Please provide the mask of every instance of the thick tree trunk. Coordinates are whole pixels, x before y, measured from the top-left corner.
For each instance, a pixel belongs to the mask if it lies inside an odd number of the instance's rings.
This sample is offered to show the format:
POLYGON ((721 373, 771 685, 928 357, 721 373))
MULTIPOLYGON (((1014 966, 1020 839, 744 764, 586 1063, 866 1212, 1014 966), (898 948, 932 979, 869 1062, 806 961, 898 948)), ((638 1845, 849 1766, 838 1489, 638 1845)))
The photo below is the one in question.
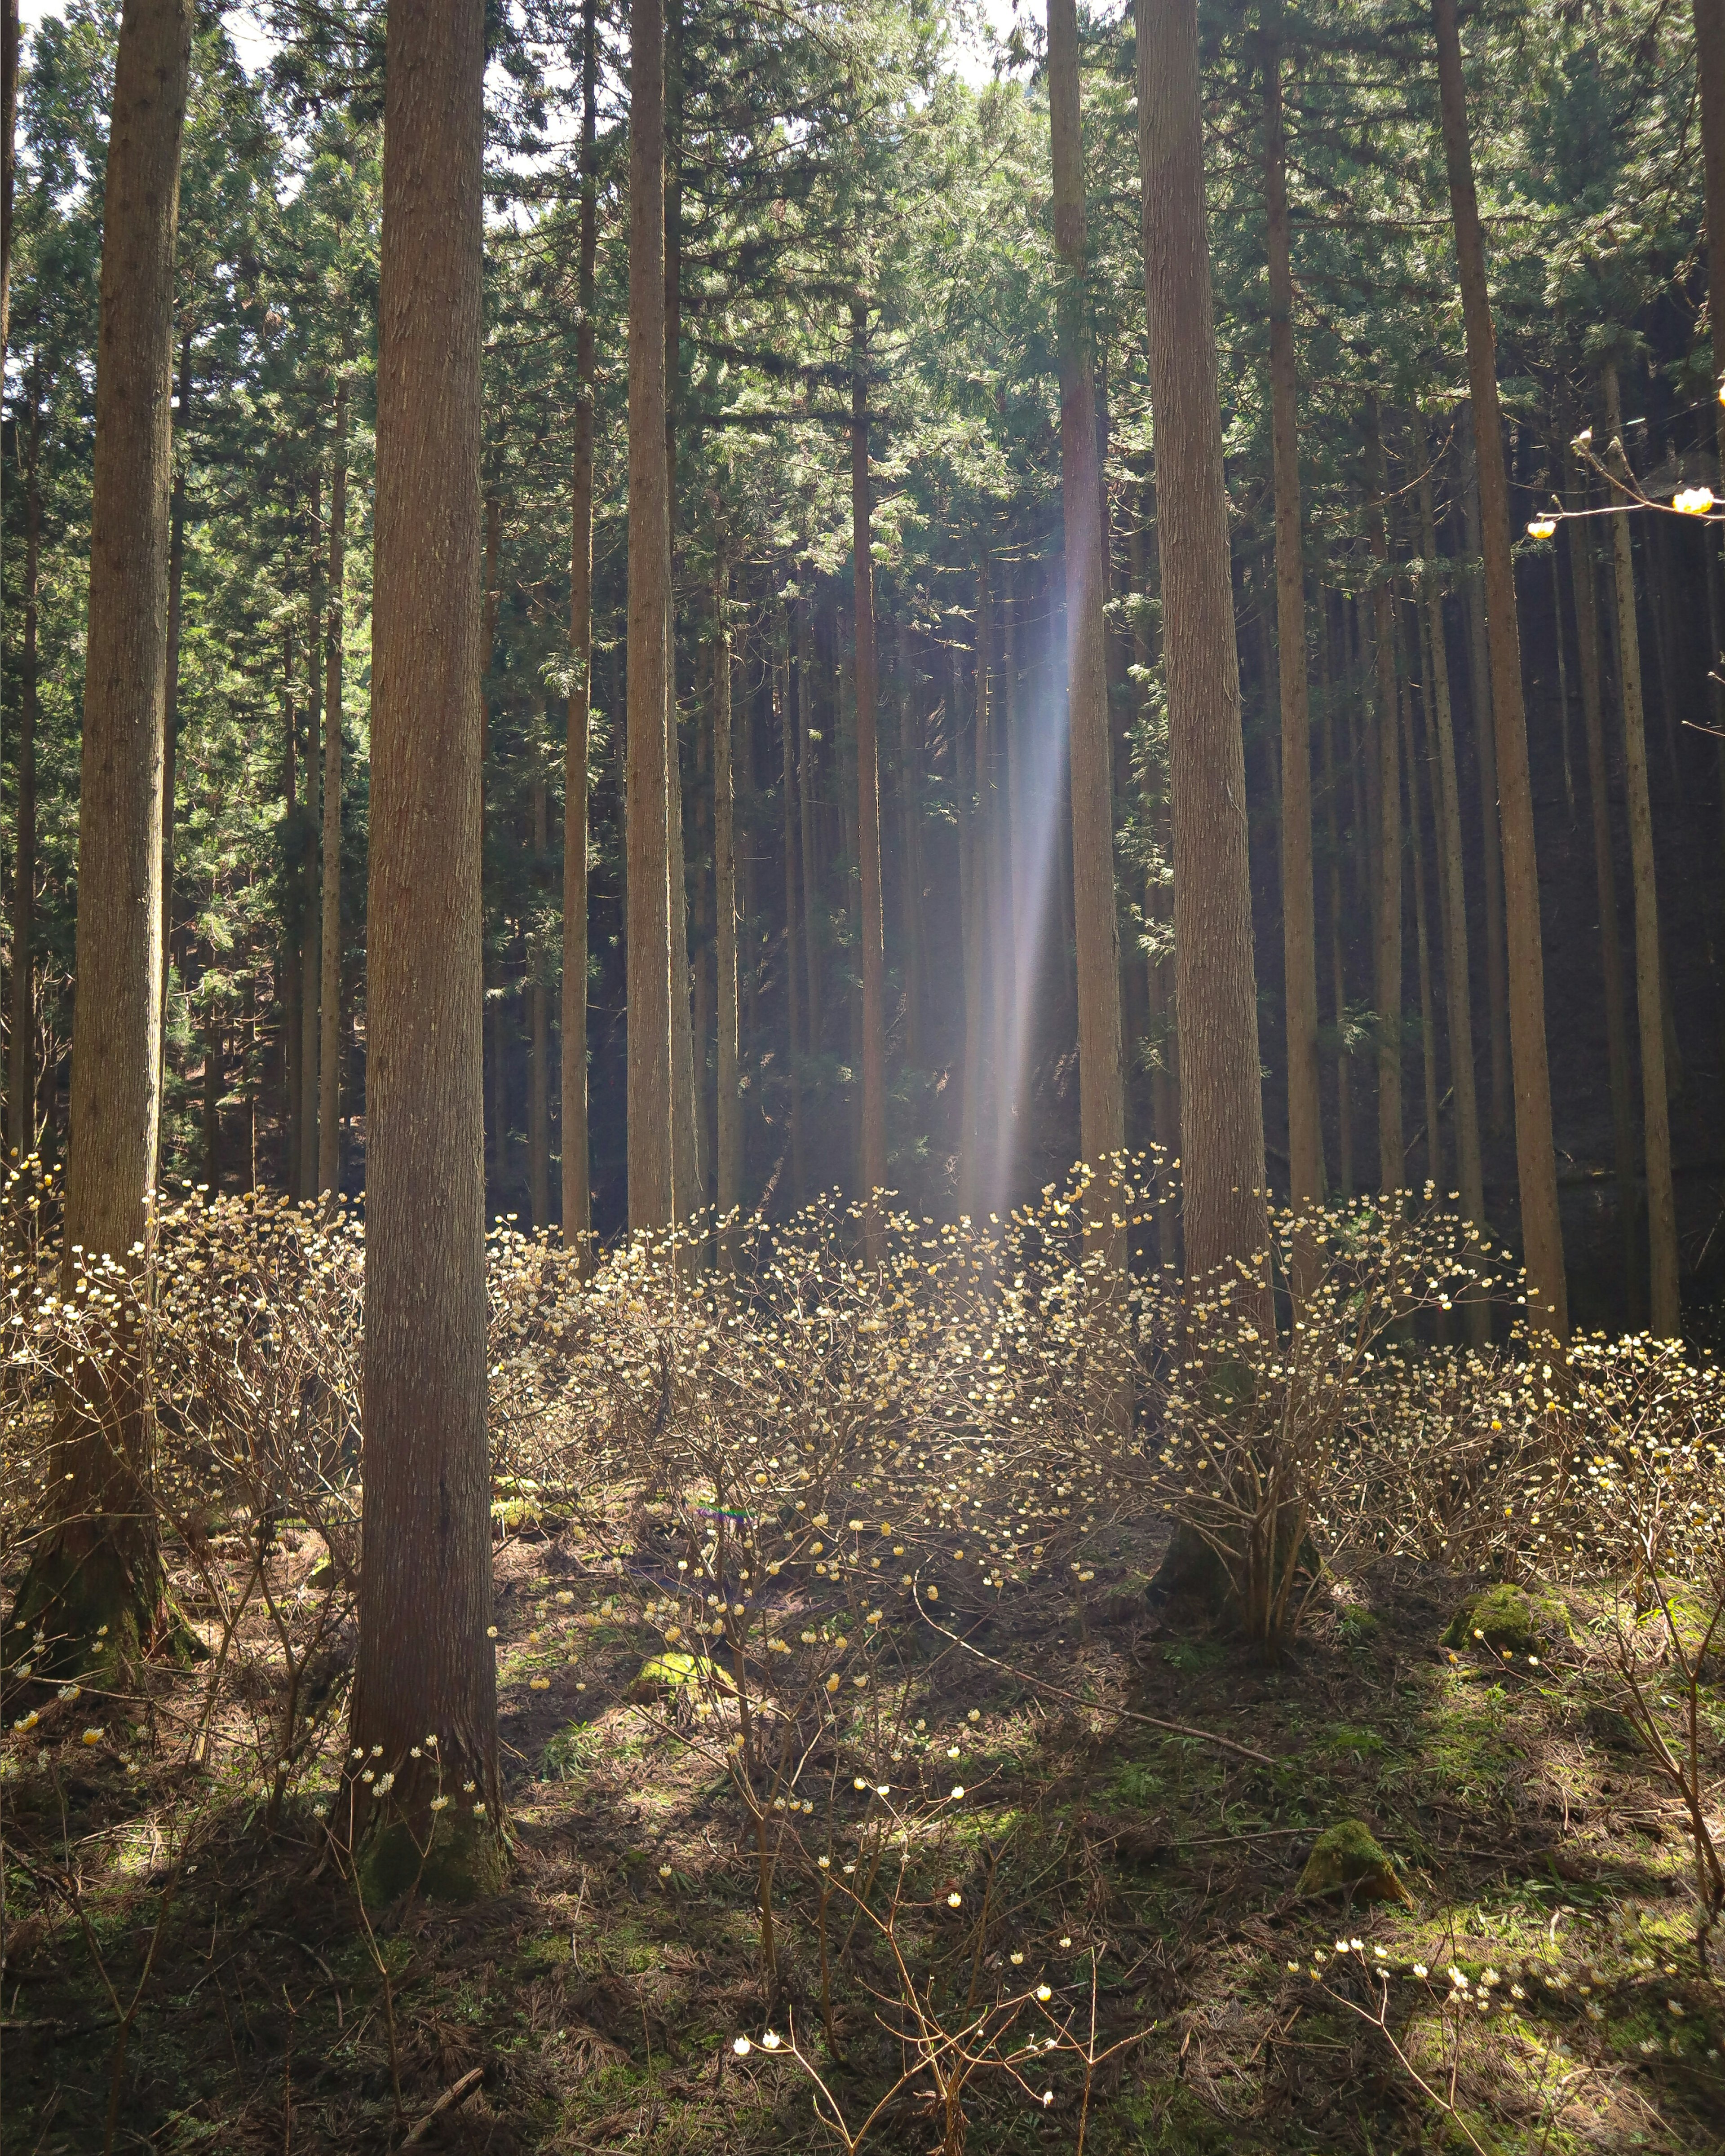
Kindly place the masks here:
POLYGON ((1368 539, 1377 573, 1373 589, 1374 661, 1378 878, 1374 892, 1374 984, 1378 1019, 1378 1111, 1380 1193, 1389 1196, 1404 1187, 1405 1165, 1403 1081, 1404 872, 1394 608, 1384 501, 1388 489, 1376 393, 1367 398, 1366 428, 1368 539))
POLYGON ((562 1229, 566 1244, 574 1247, 592 1232, 588 1080, 588 767, 592 675, 592 616, 597 203, 597 0, 583 0, 582 42, 581 213, 578 298, 575 439, 572 479, 570 645, 571 680, 566 747, 563 875, 563 966, 561 1000, 561 1115, 562 1229))
POLYGON ((1442 119, 1475 416, 1504 890, 1517 1168, 1530 1322, 1544 1324, 1559 1341, 1568 1337, 1567 1291, 1557 1187, 1546 1037, 1539 891, 1504 459, 1483 236, 1474 185, 1455 0, 1434 0, 1442 119))
POLYGON ((876 706, 877 672, 872 568, 866 303, 859 297, 852 305, 851 495, 855 629, 855 706, 861 973, 861 1188, 865 1262, 876 1265, 883 1253, 883 1225, 879 1194, 886 1185, 884 946, 876 706))
POLYGON ((380 1902, 418 1878, 427 1890, 462 1892, 495 1875, 501 1826, 487 1450, 481 1026, 481 634, 479 561, 484 23, 479 8, 441 0, 434 7, 393 9, 388 19, 377 385, 368 932, 367 1227, 364 1359, 364 1549, 352 1732, 355 1756, 396 1778, 387 1804, 359 1778, 352 1783, 362 1830, 376 1824, 368 1884, 380 1902), (440 1792, 453 1801, 442 1817, 430 1809, 440 1792))
MULTIPOLYGON (((79 866, 69 1163, 64 1193, 65 1291, 71 1291, 76 1248, 88 1266, 108 1258, 134 1279, 151 1263, 161 1093, 162 865, 174 272, 180 149, 187 99, 193 9, 188 0, 128 0, 121 13, 105 188, 79 822, 79 866)), ((49 1666, 121 1670, 136 1661, 157 1621, 164 1587, 151 1481, 154 1438, 136 1304, 118 1313, 114 1354, 69 1371, 54 1442, 49 1516, 13 1608, 14 1624, 50 1634, 49 1666)))
POLYGON ((1430 471, 1420 484, 1421 548, 1424 559, 1431 691, 1430 719, 1435 737, 1438 824, 1436 843, 1440 867, 1443 954, 1461 1204, 1466 1219, 1481 1229, 1485 1226, 1482 1160, 1472 1033, 1472 1009, 1460 796, 1442 598, 1435 567, 1435 530, 1430 471))
POLYGON ((1500 1136, 1509 1129, 1512 1103, 1511 1067, 1504 909, 1504 868, 1497 787, 1491 660, 1486 626, 1476 429, 1471 404, 1464 404, 1460 416, 1463 543, 1470 559, 1481 562, 1481 578, 1469 578, 1465 591, 1468 664, 1483 865, 1486 974, 1491 1074, 1491 1127, 1500 1136))
POLYGON ((1275 501, 1276 606, 1281 735, 1281 865, 1291 1192, 1294 1206, 1322 1202, 1325 1187, 1318 1060, 1315 906, 1313 888, 1309 701, 1297 427, 1297 382, 1292 320, 1293 302, 1281 74, 1281 0, 1264 0, 1265 185, 1271 303, 1271 368, 1275 501))
POLYGON ((328 559, 322 827, 321 1035, 316 1194, 336 1194, 341 1182, 340 1060, 341 1056, 342 744, 345 562, 349 389, 345 369, 336 388, 328 559))
MULTIPOLYGON (((1601 950, 1602 984, 1619 1208, 1625 1245, 1625 1276, 1632 1323, 1639 1312, 1643 1270, 1637 1227, 1640 1212, 1633 1098, 1633 1076, 1617 897, 1608 762, 1604 747, 1596 569, 1585 517, 1566 521, 1574 608, 1601 950)), ((1566 457, 1566 501, 1572 512, 1587 509, 1589 491, 1573 454, 1566 457)))
MULTIPOLYGON (((1633 881, 1636 996, 1640 1055, 1643 1128, 1648 1206, 1650 1320, 1656 1337, 1676 1338, 1681 1328, 1678 1251, 1670 1139, 1665 1024, 1655 845, 1650 797, 1633 560, 1627 516, 1611 516, 1626 795, 1633 881)), ((1632 482, 1621 444, 1621 413, 1615 370, 1608 367, 1603 373, 1609 438, 1608 467, 1625 502, 1633 500, 1632 482)))
MULTIPOLYGON (((673 1219, 673 997, 668 637, 670 510, 665 453, 664 28, 661 0, 634 0, 630 17, 628 623, 627 947, 629 1213, 633 1229, 663 1229, 673 1219)), ((683 988, 686 967, 679 967, 674 985, 683 988)))
POLYGON ((1173 804, 1174 934, 1180 1054, 1184 1240, 1189 1277, 1198 1279, 1230 1260, 1256 1260, 1267 1250, 1268 1229, 1245 788, 1204 181, 1195 0, 1139 0, 1138 97, 1152 403, 1157 429, 1158 509, 1173 804))
POLYGON ((25 555, 23 593, 23 629, 19 685, 19 726, 16 758, 17 811, 12 930, 13 958, 8 1144, 13 1161, 21 1163, 33 1150, 35 1140, 36 1036, 34 906, 37 862, 36 730, 39 715, 39 624, 41 548, 40 413, 39 388, 33 367, 25 381, 28 414, 25 428, 25 555))
POLYGON ((1115 886, 1101 547, 1101 501, 1094 394, 1094 333, 1087 281, 1086 213, 1076 0, 1047 0, 1055 244, 1058 259, 1061 475, 1067 601, 1067 682, 1073 868, 1073 910, 1077 970, 1081 1143, 1084 1159, 1098 1174, 1086 1199, 1090 1229, 1112 1267, 1124 1264, 1124 1237, 1112 1224, 1122 1210, 1117 1191, 1101 1170, 1125 1146, 1119 952, 1115 886))
MULTIPOLYGON (((1716 388, 1725 384, 1725 0, 1692 0, 1697 83, 1700 98, 1708 259, 1709 314, 1716 388)), ((1714 413, 1722 471, 1725 470, 1725 403, 1716 402, 1714 413)))
MULTIPOLYGON (((737 920, 734 813, 732 653, 727 613, 729 565, 721 552, 716 572, 712 654, 714 866, 716 926, 716 1206, 721 1221, 741 1204, 742 1172, 742 1103, 739 1086, 737 920)), ((721 1255, 726 1265, 735 1265, 739 1241, 733 1228, 721 1240, 721 1255)))

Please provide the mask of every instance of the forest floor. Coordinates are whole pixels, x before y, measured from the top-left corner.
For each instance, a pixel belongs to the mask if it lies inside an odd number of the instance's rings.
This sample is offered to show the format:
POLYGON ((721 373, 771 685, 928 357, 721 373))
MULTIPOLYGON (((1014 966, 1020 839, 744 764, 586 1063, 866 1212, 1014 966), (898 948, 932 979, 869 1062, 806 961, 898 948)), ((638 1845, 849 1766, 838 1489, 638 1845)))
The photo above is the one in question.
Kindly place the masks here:
MULTIPOLYGON (((1084 1624, 1050 1640, 1004 1604, 958 1640, 927 1624, 908 1632, 907 1703, 885 1798, 817 1743, 799 1783, 819 1804, 775 1819, 774 1975, 763 1957, 757 1849, 715 1735, 724 1712, 641 1679, 640 1637, 596 1613, 610 1578, 580 1532, 553 1527, 506 1540, 495 1554, 502 1731, 516 1860, 504 1892, 454 1909, 418 1900, 366 1913, 308 1802, 291 1800, 266 1832, 258 1742, 273 1712, 266 1629, 234 1637, 234 1684, 203 1739, 208 1667, 160 1672, 134 1712, 148 1752, 75 1742, 88 1706, 51 1706, 35 1731, 6 1734, 8 1928, 0 2016, 0 2142, 10 2156, 118 2149, 262 2151, 778 2152, 830 2148, 792 2037, 855 2128, 901 2073, 906 2009, 886 1940, 845 1900, 845 1878, 888 1897, 895 1824, 911 1820, 898 1922, 928 2011, 961 2028, 967 2001, 1043 1982, 1015 2023, 1025 2042, 1056 2032, 1046 2064, 978 2069, 963 2091, 963 2129, 940 2110, 927 2071, 898 2087, 863 2145, 883 2149, 1061 2150, 1173 2152, 1697 2150, 1725 2148, 1725 1997, 1697 1960, 1682 1818, 1565 1644, 1588 1609, 1554 1599, 1538 1661, 1440 1644, 1461 1590, 1451 1572, 1388 1563, 1327 1587, 1291 1661, 1272 1670, 1185 1612, 1146 1599, 1143 1571, 1100 1580, 1084 1624), (1409 1898, 1354 1907, 1300 1898, 1300 1874, 1320 1830, 1362 1820, 1392 1855, 1409 1898), (578 1660, 542 1629, 559 1592, 593 1608, 578 1660), (832 2025, 821 2027, 823 1907, 832 2025)), ((269 1565, 280 1598, 322 1561, 317 1538, 289 1532, 269 1565)), ((217 1554, 241 1573, 247 1545, 236 1535, 217 1554)), ((177 1580, 194 1621, 196 1574, 177 1580)))

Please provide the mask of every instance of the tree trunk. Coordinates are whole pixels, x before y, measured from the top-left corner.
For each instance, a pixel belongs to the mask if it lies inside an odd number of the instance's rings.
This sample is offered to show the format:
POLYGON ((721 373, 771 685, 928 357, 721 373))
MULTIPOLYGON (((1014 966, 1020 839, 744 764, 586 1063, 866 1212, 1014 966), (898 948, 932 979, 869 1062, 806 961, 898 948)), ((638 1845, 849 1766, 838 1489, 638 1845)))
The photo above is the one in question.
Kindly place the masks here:
POLYGON ((1517 1152, 1530 1322, 1544 1322, 1559 1341, 1568 1336, 1567 1291, 1558 1198, 1546 1038, 1539 891, 1505 469, 1482 229, 1475 192, 1455 0, 1434 0, 1444 141, 1466 334, 1471 401, 1475 416, 1504 888, 1517 1152))
POLYGON ((37 821, 36 738, 39 679, 39 619, 41 552, 40 419, 39 387, 33 366, 25 380, 28 415, 25 429, 25 562, 23 593, 23 634, 19 684, 19 731, 16 753, 17 815, 12 932, 13 971, 8 1140, 13 1162, 21 1163, 33 1151, 35 1143, 36 1031, 34 948, 34 904, 37 868, 37 821))
POLYGON ((1485 1224, 1482 1160, 1476 1092, 1461 819, 1442 595, 1436 577, 1435 516, 1430 471, 1420 482, 1421 548, 1424 558, 1431 690, 1430 714, 1435 737, 1438 829, 1435 840, 1440 866, 1443 954, 1461 1204, 1466 1218, 1482 1230, 1485 1224))
POLYGON ((960 1219, 974 1219, 980 1202, 979 1151, 982 1093, 986 1035, 983 989, 986 941, 980 895, 981 878, 976 798, 978 726, 986 723, 978 708, 968 729, 960 722, 962 661, 956 641, 949 649, 950 671, 949 722, 957 794, 963 1004, 963 1037, 960 1103, 957 1204, 960 1219))
MULTIPOLYGON (((1471 576, 1465 588, 1468 662, 1484 870, 1486 973, 1491 1070, 1491 1127, 1498 1135, 1508 1131, 1511 1115, 1511 1062, 1504 913, 1504 870, 1496 763, 1491 670, 1482 581, 1471 576)), ((1483 563, 1476 429, 1471 405, 1463 404, 1461 415, 1463 541, 1468 557, 1483 563)))
POLYGON ((1373 590, 1376 705, 1375 708, 1378 880, 1374 893, 1374 968, 1378 1027, 1378 1106, 1380 1193, 1389 1196, 1404 1187, 1405 1158, 1403 1090, 1403 944, 1404 875, 1394 604, 1389 578, 1389 552, 1384 505, 1388 486, 1375 392, 1367 398, 1366 422, 1368 540, 1377 572, 1373 590))
POLYGON ((206 999, 203 1086, 203 1147, 204 1178, 212 1198, 218 1194, 220 1186, 220 1104, 223 1086, 222 1032, 217 1004, 213 995, 206 999))
POLYGON ((301 1019, 301 1141, 295 1195, 304 1200, 316 1197, 320 1152, 320 1001, 322 983, 321 888, 319 855, 321 823, 318 774, 321 706, 323 700, 321 613, 316 542, 322 513, 321 473, 314 470, 311 511, 314 551, 308 586, 305 745, 306 803, 305 845, 302 863, 304 915, 301 1019))
POLYGON ((914 691, 913 667, 901 648, 897 691, 899 737, 900 855, 900 898, 905 972, 905 1059, 911 1070, 920 1069, 922 1060, 922 960, 921 839, 921 775, 911 716, 914 691))
POLYGON ((167 1032, 167 998, 172 978, 178 732, 178 705, 186 504, 187 436, 191 389, 191 332, 186 328, 181 336, 172 447, 173 470, 169 514, 168 596, 165 694, 162 901, 162 1044, 165 1056, 167 1032))
POLYGON ((3 139, 0 139, 0 372, 9 353, 9 310, 16 163, 16 123, 21 47, 20 0, 4 0, 3 18, 0 18, 0 128, 3 128, 3 139))
MULTIPOLYGON (((774 674, 782 747, 782 824, 786 931, 787 1041, 793 1205, 801 1208, 805 1198, 802 1094, 802 1065, 805 1037, 802 1008, 803 956, 801 949, 795 740, 797 727, 790 709, 789 635, 787 624, 785 658, 774 674)), ((797 699, 799 711, 803 702, 803 683, 798 680, 797 699)))
POLYGON ((571 679, 566 750, 563 875, 563 967, 561 1002, 561 1113, 562 1231, 567 1245, 582 1247, 592 1228, 588 1075, 588 763, 591 707, 597 189, 597 0, 583 0, 582 42, 581 211, 577 331, 575 442, 572 479, 570 643, 571 679))
POLYGON ((796 683, 798 746, 798 786, 801 871, 802 945, 806 980, 803 1045, 808 1056, 818 1055, 822 1045, 821 971, 818 913, 818 865, 816 850, 813 711, 814 687, 814 645, 811 602, 806 596, 797 600, 798 657, 796 683))
POLYGON ((316 1190, 319 1196, 333 1195, 341 1187, 340 1058, 341 1055, 342 737, 345 562, 349 388, 345 368, 337 382, 329 540, 322 822, 321 952, 320 1071, 316 1190))
MULTIPOLYGON (((88 1266, 107 1256, 134 1279, 151 1263, 161 1093, 162 864, 174 270, 180 149, 187 99, 193 9, 188 0, 127 0, 120 27, 105 187, 79 819, 79 871, 69 1161, 64 1207, 64 1291, 70 1293, 80 1248, 88 1266)), ((164 1587, 151 1481, 154 1435, 136 1304, 120 1311, 112 1357, 69 1371, 54 1435, 48 1517, 13 1608, 14 1626, 44 1626, 55 1642, 40 1671, 96 1666, 117 1673, 135 1663, 157 1621, 164 1587)))
POLYGON ((884 967, 879 776, 876 718, 877 670, 872 570, 866 302, 860 297, 852 303, 851 499, 855 618, 855 706, 861 973, 861 1174, 865 1260, 874 1266, 882 1256, 884 1226, 880 1198, 886 1182, 884 967))
POLYGON ((1420 777, 1422 759, 1417 752, 1412 683, 1404 678, 1399 699, 1404 755, 1407 774, 1410 867, 1414 890, 1417 972, 1420 1001, 1425 1122, 1426 1173, 1431 1200, 1441 1204, 1445 1199, 1437 1069, 1437 1035, 1433 993, 1420 777))
POLYGON ((1310 732, 1291 270, 1281 75, 1281 0, 1264 0, 1265 182, 1271 303, 1271 367, 1276 531, 1276 613, 1281 732, 1282 894, 1291 1192, 1295 1207, 1322 1202, 1325 1184, 1318 1065, 1316 937, 1312 859, 1310 732))
POLYGON ((664 25, 661 0, 635 0, 630 16, 628 622, 627 947, 629 1213, 633 1229, 663 1229, 673 1219, 673 980, 671 937, 667 610, 670 571, 670 511, 665 439, 664 25))
POLYGON ((417 1879, 427 1891, 462 1893, 496 1876, 501 1820, 489 1507, 481 1050, 481 619, 475 565, 479 558, 484 28, 481 10, 443 3, 391 12, 388 36, 377 386, 368 932, 367 1229, 364 1358, 364 1561, 351 1732, 354 1754, 396 1778, 387 1806, 352 1780, 361 1830, 376 1825, 367 1885, 380 1902, 417 1879), (444 1819, 430 1810, 440 1790, 454 1800, 444 1819))
POLYGON ((1101 502, 1094 395, 1094 331, 1087 279, 1086 216, 1076 0, 1047 0, 1055 243, 1058 259, 1061 481, 1066 571, 1068 709, 1073 867, 1073 910, 1077 970, 1081 1141, 1083 1159, 1097 1173, 1086 1196, 1089 1229, 1112 1268, 1125 1264, 1124 1236, 1112 1224, 1122 1207, 1105 1164, 1124 1151, 1125 1132, 1118 936, 1115 888, 1101 547, 1101 502))
MULTIPOLYGON (((1602 983, 1619 1206, 1625 1245, 1625 1284, 1631 1323, 1640 1316, 1642 1266, 1637 1226, 1640 1209, 1635 1137, 1632 1070, 1617 898, 1608 763, 1604 747, 1596 572, 1585 516, 1574 516, 1564 525, 1569 547, 1601 949, 1602 983)), ((1572 452, 1566 454, 1566 501, 1572 512, 1586 511, 1589 490, 1572 452)))
MULTIPOLYGON (((1678 1250, 1671 1165, 1655 842, 1651 808, 1633 563, 1627 516, 1611 516, 1626 793, 1633 882, 1636 993, 1642 1086, 1642 1115, 1648 1206, 1651 1329, 1658 1338, 1676 1338, 1681 1328, 1678 1250)), ((1608 367, 1603 372, 1609 439, 1608 467, 1625 502, 1633 500, 1632 482, 1621 444, 1621 415, 1615 370, 1608 367)))
POLYGON ((292 621, 289 619, 283 627, 282 712, 284 732, 283 798, 284 884, 287 890, 285 929, 282 1065, 283 1088, 283 1188, 288 1198, 296 1197, 302 1091, 300 1073, 302 1034, 300 1004, 305 989, 300 929, 290 875, 291 843, 299 828, 297 788, 298 734, 295 694, 295 656, 292 621))
POLYGON ((542 738, 533 743, 535 763, 531 793, 535 924, 527 944, 530 1081, 528 1113, 528 1178, 530 1216, 534 1230, 545 1231, 551 1226, 550 1183, 550 1143, 551 1031, 546 957, 538 922, 542 902, 536 895, 544 881, 549 852, 549 807, 546 761, 548 747, 542 738))
MULTIPOLYGON (((1725 0, 1692 0, 1697 83, 1700 98, 1708 260, 1709 314, 1716 388, 1725 384, 1725 0)), ((1715 402, 1714 415, 1722 470, 1725 470, 1725 403, 1715 402)))
POLYGON ((1343 874, 1337 805, 1339 781, 1334 752, 1336 717, 1329 595, 1320 593, 1322 739, 1328 874, 1331 987, 1337 1040, 1337 1085, 1338 1161, 1341 1194, 1345 1201, 1354 1196, 1353 1143, 1351 1090, 1352 1058, 1348 1050, 1345 952, 1343 874))
MULTIPOLYGON (((722 1222, 741 1205, 742 1173, 742 1103, 739 1087, 737 921, 734 822, 732 653, 727 614, 729 564, 721 551, 716 570, 712 658, 714 863, 716 995, 716 1208, 722 1222)), ((734 1227, 722 1235, 721 1248, 724 1263, 735 1266, 739 1241, 734 1227)))

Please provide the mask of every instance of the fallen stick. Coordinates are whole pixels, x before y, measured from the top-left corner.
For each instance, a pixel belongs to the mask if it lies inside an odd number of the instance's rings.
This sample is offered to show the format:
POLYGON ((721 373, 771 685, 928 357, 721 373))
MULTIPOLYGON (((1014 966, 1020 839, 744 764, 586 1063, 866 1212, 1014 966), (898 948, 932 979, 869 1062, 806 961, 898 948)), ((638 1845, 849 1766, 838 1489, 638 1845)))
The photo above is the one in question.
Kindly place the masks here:
POLYGON ((478 2086, 483 2077, 484 2067, 476 2066, 470 2070, 442 2094, 406 2135, 400 2146, 404 2148, 421 2141, 435 2119, 445 2112, 459 2105, 478 2086))

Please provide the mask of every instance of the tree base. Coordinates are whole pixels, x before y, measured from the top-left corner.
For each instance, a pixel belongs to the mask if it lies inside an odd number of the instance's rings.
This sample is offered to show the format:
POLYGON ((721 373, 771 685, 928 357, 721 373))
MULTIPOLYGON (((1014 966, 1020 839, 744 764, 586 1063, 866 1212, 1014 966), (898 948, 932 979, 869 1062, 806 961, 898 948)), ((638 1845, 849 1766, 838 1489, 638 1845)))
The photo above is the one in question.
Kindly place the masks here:
POLYGON ((398 1817, 380 1823, 365 1837, 357 1856, 357 1875, 360 1892, 367 1907, 386 1907, 412 1890, 428 1899, 447 1903, 466 1903, 502 1891, 510 1862, 504 1842, 489 1820, 458 1816, 453 1810, 432 1817, 429 1845, 415 1839, 406 1821, 398 1817))
POLYGON ((106 1538, 94 1538, 81 1550, 63 1532, 37 1553, 19 1589, 5 1642, 3 1661, 13 1671, 27 1663, 34 1679, 60 1682, 74 1679, 119 1686, 139 1666, 167 1629, 188 1658, 193 1635, 169 1604, 159 1558, 130 1558, 106 1538))

